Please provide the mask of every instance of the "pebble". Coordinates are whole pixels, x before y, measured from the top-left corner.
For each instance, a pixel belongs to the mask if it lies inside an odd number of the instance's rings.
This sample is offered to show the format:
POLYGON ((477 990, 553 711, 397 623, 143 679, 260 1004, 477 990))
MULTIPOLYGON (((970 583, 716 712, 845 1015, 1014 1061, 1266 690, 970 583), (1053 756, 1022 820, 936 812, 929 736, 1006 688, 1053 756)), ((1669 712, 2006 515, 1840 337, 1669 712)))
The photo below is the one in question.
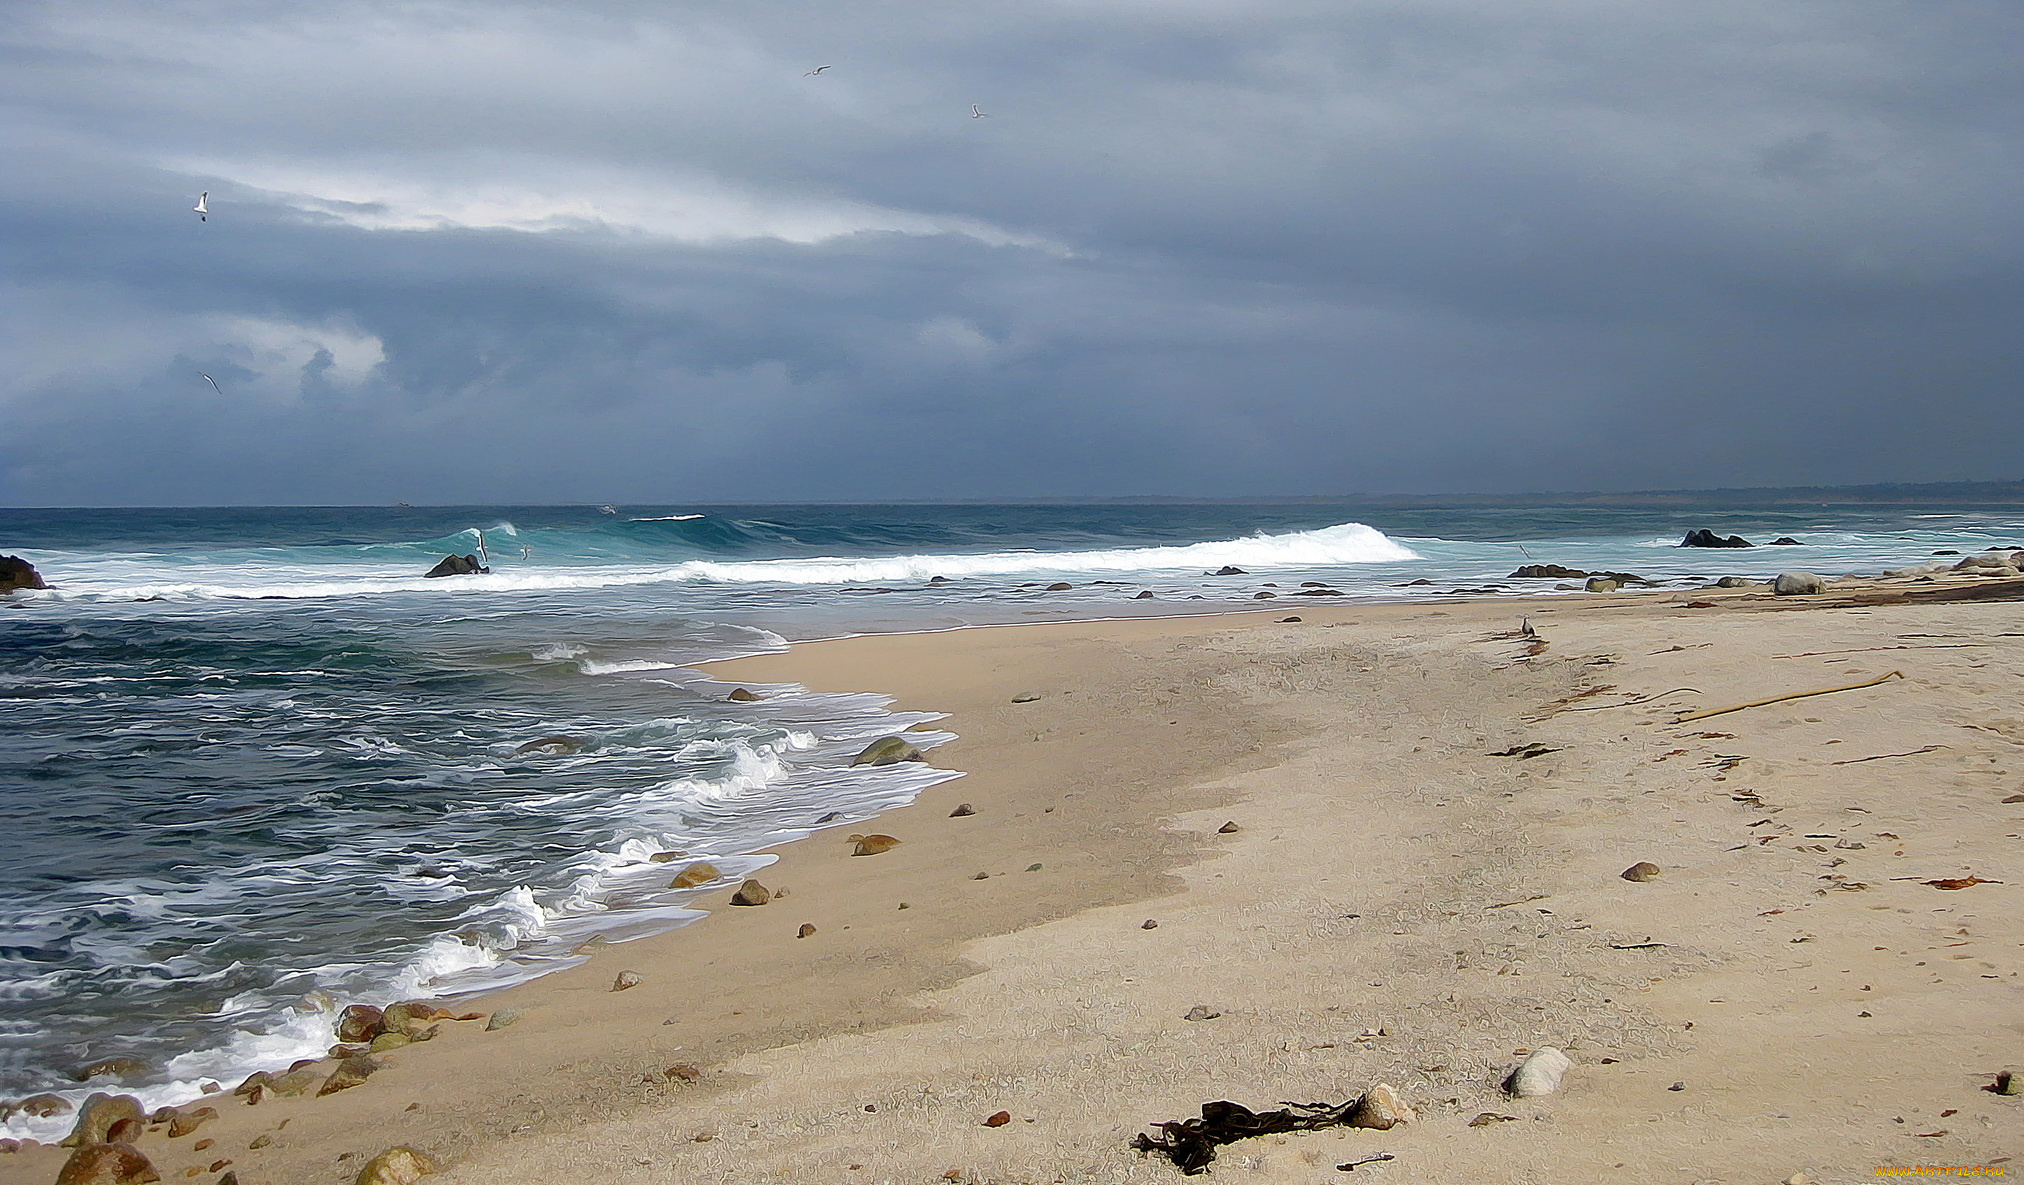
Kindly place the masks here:
POLYGON ((958 805, 951 812, 949 817, 953 818, 973 816, 976 812, 972 804, 966 802, 958 805))
POLYGON ((773 894, 760 882, 755 879, 746 879, 730 899, 730 904, 740 906, 763 906, 771 901, 773 894))
POLYGON ((1506 1081, 1506 1088, 1510 1093, 1522 1097, 1537 1097, 1554 1093, 1560 1087, 1564 1074, 1574 1063, 1560 1050, 1549 1045, 1535 1050, 1515 1069, 1506 1081))
POLYGON ((977 880, 989 879, 989 874, 985 872, 978 872, 970 879, 977 880))
POLYGON ((1359 1101, 1347 1120, 1349 1126, 1379 1130, 1388 1130, 1398 1124, 1412 1122, 1416 1117, 1415 1111, 1405 1103, 1396 1090, 1388 1084, 1378 1083, 1370 1088, 1359 1101))
POLYGON ((505 1008, 493 1012, 488 1018, 485 1025, 485 1031, 494 1031, 508 1027, 518 1022, 523 1015, 522 1010, 515 1008, 505 1008))
POLYGON ((1028 692, 1016 694, 1011 697, 1011 702, 1015 704, 1021 704, 1035 702, 1042 698, 1041 693, 1028 692))
POLYGON ((1620 875, 1622 879, 1635 882, 1644 882, 1656 879, 1661 873, 1661 869, 1657 865, 1647 861, 1641 861, 1625 869, 1620 875))
POLYGON ((1153 919, 1147 919, 1141 924, 1141 929, 1150 930, 1158 928, 1159 923, 1153 919))
POLYGON ((614 980, 610 989, 611 992, 618 992, 630 989, 641 983, 643 978, 638 972, 627 970, 618 973, 614 980))
POLYGON ((804 939, 817 933, 817 927, 810 923, 804 923, 798 928, 797 937, 804 939))
POLYGON ((1677 1081, 1667 1088, 1670 1091, 1677 1092, 1684 1091, 1686 1088, 1684 1081, 1677 1081))
POLYGON ((1230 834, 1235 833, 1241 830, 1240 825, 1234 821, 1227 821, 1217 829, 1219 834, 1230 834))
POLYGON ((984 1126, 997 1127, 1007 1125, 1011 1120, 1011 1114, 1006 1111, 999 1111, 986 1118, 983 1122, 984 1126))

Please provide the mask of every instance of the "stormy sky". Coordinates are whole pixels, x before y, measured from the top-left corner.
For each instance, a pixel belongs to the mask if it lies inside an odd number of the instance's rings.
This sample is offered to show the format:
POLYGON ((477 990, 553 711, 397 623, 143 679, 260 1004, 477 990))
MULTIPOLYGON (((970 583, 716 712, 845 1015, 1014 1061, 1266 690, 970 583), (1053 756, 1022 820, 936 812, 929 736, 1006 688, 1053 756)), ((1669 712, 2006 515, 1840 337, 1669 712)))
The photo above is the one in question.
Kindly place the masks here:
POLYGON ((2009 478, 2024 476, 2024 7, 2011 0, 965 0, 513 3, 225 0, 14 0, 0 17, 0 268, 0 505, 619 501, 626 502, 1611 489, 2009 478))

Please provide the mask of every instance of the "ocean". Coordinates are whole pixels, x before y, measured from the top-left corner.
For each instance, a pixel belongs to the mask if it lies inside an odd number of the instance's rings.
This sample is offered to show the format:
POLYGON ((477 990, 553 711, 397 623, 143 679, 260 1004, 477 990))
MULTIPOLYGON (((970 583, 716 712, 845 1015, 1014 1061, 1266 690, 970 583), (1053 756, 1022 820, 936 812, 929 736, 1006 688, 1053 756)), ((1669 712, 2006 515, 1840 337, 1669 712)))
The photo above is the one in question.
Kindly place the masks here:
MULTIPOLYGON (((156 1107, 331 1045, 335 1005, 478 993, 578 962, 588 940, 627 941, 706 917, 669 878, 693 857, 740 878, 770 862, 759 850, 831 827, 856 827, 954 773, 919 764, 852 768, 848 760, 873 739, 906 729, 923 749, 949 738, 928 714, 895 712, 874 687, 850 695, 756 686, 757 702, 733 702, 692 664, 824 637, 1056 620, 1222 612, 1331 603, 1565 592, 1561 582, 1507 578, 1527 562, 1624 571, 1682 587, 1725 575, 1865 573, 2024 540, 2024 509, 1882 508, 1444 509, 1250 503, 1090 505, 0 509, 0 554, 21 554, 55 587, 0 598, 0 805, 9 821, 0 878, 0 1101, 51 1091, 75 1100, 114 1081, 156 1107), (1697 527, 1801 546, 1708 551, 1675 546, 1697 527), (424 578, 443 556, 481 551, 491 574, 424 578), (79 1066, 127 1056, 145 1068, 85 1085, 79 1066), (529 740, 575 737, 574 752, 521 752, 529 740)), ((11 1114, 4 1134, 49 1139, 70 1121, 11 1114)))

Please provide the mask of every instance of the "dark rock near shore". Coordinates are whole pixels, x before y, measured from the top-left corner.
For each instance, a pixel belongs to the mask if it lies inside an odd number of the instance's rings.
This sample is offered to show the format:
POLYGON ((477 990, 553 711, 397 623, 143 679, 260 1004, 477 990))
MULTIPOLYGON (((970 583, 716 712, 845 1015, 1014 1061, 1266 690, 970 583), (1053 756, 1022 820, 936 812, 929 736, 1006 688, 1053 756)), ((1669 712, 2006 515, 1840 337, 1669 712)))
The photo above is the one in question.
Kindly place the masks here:
POLYGON ((448 555, 434 567, 425 574, 425 578, 435 578, 471 574, 489 574, 490 568, 480 564, 475 555, 468 554, 463 556, 448 555))
POLYGON ((1155 599, 1155 594, 1149 590, 1142 590, 1131 598, 1135 600, 1150 599, 1155 599))
POLYGON ((1207 575, 1216 576, 1226 576, 1247 574, 1245 570, 1235 566, 1227 565, 1207 575))
POLYGON ((1556 564, 1529 564, 1520 567, 1511 574, 1509 578, 1547 579, 1572 579, 1588 577, 1589 572, 1556 564))
POLYGON ((1824 581, 1816 574, 1805 572, 1786 572, 1777 576, 1772 585, 1774 594, 1778 596, 1805 595, 1815 595, 1825 591, 1824 581))
POLYGON ((107 1143, 112 1127, 129 1118, 137 1124, 145 1124, 146 1113, 137 1097, 130 1095, 114 1095, 95 1093, 88 1098, 78 1114, 78 1118, 70 1134, 60 1142, 65 1146, 79 1146, 107 1143))
POLYGON ((757 702, 762 698, 744 687, 736 687, 725 698, 730 702, 757 702))
POLYGON ((1715 581, 1715 587, 1724 588, 1734 588, 1751 587, 1759 583, 1747 578, 1732 576, 1725 576, 1715 581))
POLYGON ((1767 546, 1804 546, 1801 542, 1793 538, 1785 536, 1781 536, 1771 541, 1767 546))
POLYGON ((900 737, 888 736, 873 742, 851 760, 851 766, 869 765, 874 766, 884 766, 905 762, 918 762, 926 760, 920 751, 900 737))
POLYGON ((73 1076, 77 1081, 84 1082, 101 1077, 133 1078, 146 1074, 149 1069, 147 1064, 135 1058, 122 1056, 102 1059, 81 1067, 73 1076))
POLYGON ((368 1042, 381 1031, 385 1013, 379 1008, 371 1005, 355 1004, 342 1009, 337 1023, 336 1034, 340 1042, 351 1043, 368 1042))
POLYGON ((31 564, 17 556, 0 555, 0 594, 10 593, 18 589, 42 590, 48 587, 38 572, 31 564))
POLYGON ((1740 536, 1721 537, 1710 530, 1705 528, 1688 531, 1679 547, 1721 548, 1742 548, 1754 546, 1740 536))

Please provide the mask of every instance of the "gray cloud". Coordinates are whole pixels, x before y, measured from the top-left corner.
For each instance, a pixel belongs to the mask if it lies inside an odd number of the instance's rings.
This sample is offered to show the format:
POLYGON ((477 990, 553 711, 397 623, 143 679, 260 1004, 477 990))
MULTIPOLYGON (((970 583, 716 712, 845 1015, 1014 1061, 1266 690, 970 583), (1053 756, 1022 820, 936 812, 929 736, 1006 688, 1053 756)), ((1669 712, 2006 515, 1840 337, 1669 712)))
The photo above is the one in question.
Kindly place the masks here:
POLYGON ((886 5, 830 12, 789 5, 242 3, 23 5, 0 37, 0 100, 7 104, 7 379, 0 386, 0 503, 667 500, 1545 489, 2013 477, 2020 402, 2019 15, 2000 3, 1510 4, 1474 0, 1309 5, 1208 0, 886 5), (187 212, 198 189, 212 190, 210 223, 187 212))

